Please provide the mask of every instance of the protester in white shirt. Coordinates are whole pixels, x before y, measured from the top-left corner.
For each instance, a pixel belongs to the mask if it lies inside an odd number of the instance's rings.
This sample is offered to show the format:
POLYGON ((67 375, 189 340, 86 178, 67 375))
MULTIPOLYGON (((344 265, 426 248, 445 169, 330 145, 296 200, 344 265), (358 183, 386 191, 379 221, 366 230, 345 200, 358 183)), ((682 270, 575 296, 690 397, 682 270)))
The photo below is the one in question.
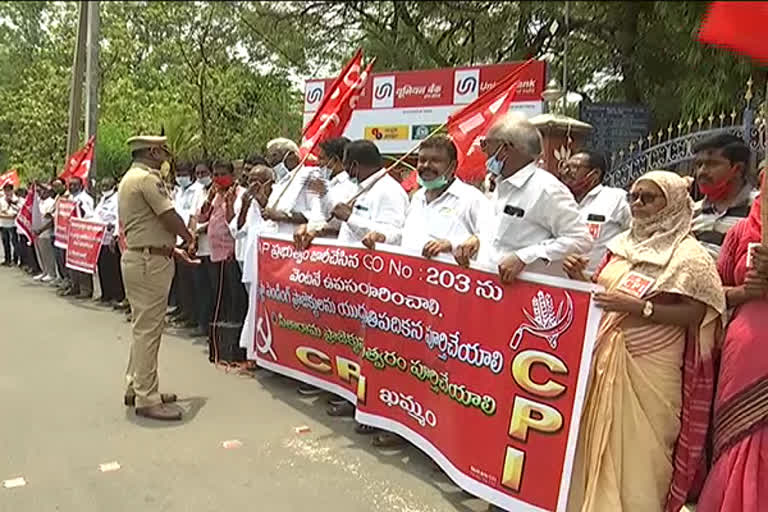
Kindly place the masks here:
MULTIPOLYGON (((174 281, 172 287, 178 307, 173 313, 174 325, 182 327, 193 327, 198 324, 199 316, 199 303, 195 277, 198 266, 177 258, 175 262, 175 268, 174 281)), ((174 176, 176 184, 174 195, 174 208, 186 226, 190 226, 191 219, 199 206, 200 196, 204 194, 202 184, 196 181, 194 171, 194 163, 186 161, 179 161, 175 167, 174 176)), ((184 242, 178 237, 177 244, 184 242)))
POLYGON ((198 334, 202 336, 208 336, 210 332, 210 325, 213 315, 213 306, 215 298, 215 292, 218 286, 218 281, 211 279, 210 245, 207 233, 208 223, 198 221, 200 211, 208 196, 212 186, 212 174, 209 162, 201 161, 196 164, 195 169, 196 182, 200 185, 195 202, 195 214, 191 216, 189 227, 196 236, 196 256, 202 262, 195 268, 195 285, 197 302, 198 322, 198 334))
MULTIPOLYGON (((84 180, 78 177, 71 177, 68 181, 68 185, 71 198, 75 203, 78 218, 87 219, 93 216, 94 212, 94 200, 84 189, 84 180)), ((71 296, 82 300, 91 298, 93 294, 93 286, 92 275, 70 269, 71 285, 60 294, 64 296, 71 296)))
POLYGON ((99 185, 102 195, 96 207, 94 216, 96 220, 107 225, 98 261, 98 273, 101 290, 100 304, 114 306, 126 299, 120 266, 120 251, 117 245, 115 236, 119 229, 118 222, 118 197, 115 180, 110 176, 102 179, 99 185))
POLYGON ((348 202, 335 205, 332 211, 333 215, 342 221, 338 237, 339 242, 350 244, 361 242, 369 232, 376 232, 383 236, 382 242, 397 243, 404 223, 408 205, 408 197, 401 185, 382 168, 382 159, 376 144, 366 140, 358 140, 350 143, 346 148, 343 165, 353 183, 359 183, 360 189, 352 206, 348 202))
POLYGON ((309 222, 298 227, 294 235, 294 239, 298 248, 306 248, 315 237, 337 238, 341 224, 340 220, 332 216, 332 210, 335 205, 350 200, 359 189, 358 185, 352 182, 348 174, 344 171, 343 166, 344 151, 350 142, 345 136, 320 142, 318 146, 318 167, 323 170, 322 174, 330 177, 330 180, 321 177, 309 178, 308 189, 310 193, 311 209, 309 222))
POLYGON ((52 230, 53 222, 52 217, 55 206, 55 199, 52 198, 53 193, 51 189, 43 184, 38 184, 36 188, 38 196, 37 209, 38 207, 38 214, 33 216, 33 228, 35 225, 35 218, 39 219, 36 228, 33 229, 35 237, 34 245, 37 252, 39 263, 42 271, 32 279, 46 283, 52 282, 56 277, 56 263, 53 245, 52 244, 52 230))
POLYGON ((606 244, 617 235, 630 228, 631 214, 625 190, 605 186, 601 184, 606 168, 605 158, 597 153, 589 151, 580 151, 569 158, 561 172, 560 178, 572 192, 581 212, 582 220, 586 222, 593 239, 593 249, 587 256, 587 272, 592 273, 600 263, 606 251, 606 244))
POLYGON ((289 139, 278 138, 269 142, 266 147, 266 160, 276 173, 276 181, 274 185, 266 207, 262 213, 265 219, 275 221, 279 233, 292 235, 298 226, 307 223, 311 205, 310 196, 307 186, 309 179, 316 174, 316 169, 298 165, 300 162, 298 145, 289 139))
MULTIPOLYGON (((451 139, 445 136, 436 136, 422 142, 418 153, 417 180, 420 188, 412 197, 399 242, 401 246, 418 252, 426 258, 431 258, 443 253, 449 253, 469 237, 479 234, 481 217, 489 203, 481 191, 455 177, 457 161, 457 150, 451 139)), ((363 241, 364 245, 373 248, 375 243, 382 242, 384 237, 381 233, 370 232, 363 241)))
POLYGON ((94 213, 94 199, 84 188, 84 182, 81 178, 73 177, 68 180, 69 191, 72 199, 75 203, 77 207, 79 217, 85 219, 91 217, 94 213))
POLYGON ((14 186, 9 183, 3 186, 3 192, 0 196, 0 234, 2 237, 4 256, 3 266, 8 266, 19 263, 20 257, 16 249, 18 243, 15 222, 21 203, 14 193, 14 186))
POLYGON ((266 206, 275 178, 275 174, 273 169, 264 165, 255 165, 249 173, 248 187, 241 198, 241 209, 234 220, 237 233, 244 232, 244 252, 242 281, 249 295, 248 302, 248 310, 241 334, 240 346, 247 350, 248 358, 252 357, 253 351, 254 328, 256 320, 256 300, 257 295, 252 285, 255 281, 257 276, 258 236, 267 225, 273 225, 273 222, 264 220, 260 211, 266 206))
POLYGON ((561 273, 560 265, 548 265, 553 262, 562 260, 571 253, 587 253, 592 247, 591 237, 571 192, 552 174, 536 166, 534 162, 541 153, 541 137, 537 129, 520 114, 510 112, 495 123, 482 143, 482 147, 488 158, 486 163, 488 172, 496 175, 496 184, 487 218, 483 223, 479 237, 471 237, 457 248, 454 254, 459 265, 467 265, 476 254, 479 260, 486 264, 497 266, 501 282, 510 283, 524 270, 561 273))

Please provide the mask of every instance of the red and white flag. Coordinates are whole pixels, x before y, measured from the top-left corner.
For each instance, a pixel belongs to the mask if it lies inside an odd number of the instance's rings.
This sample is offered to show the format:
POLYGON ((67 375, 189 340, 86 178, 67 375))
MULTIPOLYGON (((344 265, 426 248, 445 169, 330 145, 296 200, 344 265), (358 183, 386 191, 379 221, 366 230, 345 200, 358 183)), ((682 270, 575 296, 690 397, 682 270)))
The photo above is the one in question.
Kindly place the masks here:
POLYGON ((701 42, 723 47, 748 56, 762 63, 768 63, 768 41, 763 35, 765 28, 768 23, 768 2, 735 1, 735 2, 716 1, 711 3, 701 25, 699 36, 701 42))
POLYGON ((524 68, 533 60, 529 60, 517 67, 493 87, 471 103, 449 116, 446 126, 449 135, 457 146, 458 153, 457 176, 466 182, 473 183, 484 180, 486 172, 486 157, 480 146, 480 141, 494 122, 509 111, 510 106, 515 97, 520 75, 524 68))
POLYGON ((93 158, 95 138, 91 137, 84 146, 70 157, 65 168, 58 177, 65 181, 72 177, 78 177, 85 181, 87 180, 93 158))
POLYGON ((9 183, 13 185, 16 189, 20 184, 20 179, 16 170, 12 169, 3 174, 0 174, 0 189, 9 183))
POLYGON ((354 57, 350 60, 340 74, 332 84, 312 119, 304 129, 300 149, 300 158, 313 160, 316 156, 316 148, 319 143, 325 140, 342 136, 356 106, 375 60, 374 58, 362 73, 362 50, 358 50, 354 57))
POLYGON ((33 184, 28 191, 26 198, 20 209, 15 222, 17 229, 23 233, 27 237, 29 246, 33 244, 36 238, 34 231, 35 228, 40 226, 41 219, 39 207, 39 196, 35 185, 33 184))

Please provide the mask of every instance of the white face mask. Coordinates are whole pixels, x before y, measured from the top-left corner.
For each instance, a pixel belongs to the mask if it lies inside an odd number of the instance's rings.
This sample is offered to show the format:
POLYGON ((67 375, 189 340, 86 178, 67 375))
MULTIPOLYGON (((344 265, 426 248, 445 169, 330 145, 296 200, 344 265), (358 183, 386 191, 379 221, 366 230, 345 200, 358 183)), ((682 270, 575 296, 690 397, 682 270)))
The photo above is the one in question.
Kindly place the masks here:
POLYGON ((198 180, 197 181, 206 187, 210 186, 212 182, 212 178, 209 176, 205 176, 198 178, 198 180))
POLYGON ((281 179, 289 173, 289 171, 284 162, 280 162, 280 163, 273 167, 273 169, 276 175, 278 181, 279 180, 281 179))

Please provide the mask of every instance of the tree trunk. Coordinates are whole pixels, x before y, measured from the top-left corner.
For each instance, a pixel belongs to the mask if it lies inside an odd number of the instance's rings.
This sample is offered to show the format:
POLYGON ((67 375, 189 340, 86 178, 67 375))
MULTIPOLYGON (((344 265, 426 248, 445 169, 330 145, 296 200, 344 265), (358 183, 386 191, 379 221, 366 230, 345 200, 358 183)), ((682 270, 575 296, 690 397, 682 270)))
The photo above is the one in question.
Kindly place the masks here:
POLYGON ((620 53, 620 68, 622 75, 622 83, 626 102, 637 103, 642 102, 642 96, 637 80, 639 74, 634 57, 634 50, 639 40, 639 18, 642 11, 650 5, 652 10, 652 4, 634 1, 621 4, 621 18, 617 28, 617 40, 620 53))

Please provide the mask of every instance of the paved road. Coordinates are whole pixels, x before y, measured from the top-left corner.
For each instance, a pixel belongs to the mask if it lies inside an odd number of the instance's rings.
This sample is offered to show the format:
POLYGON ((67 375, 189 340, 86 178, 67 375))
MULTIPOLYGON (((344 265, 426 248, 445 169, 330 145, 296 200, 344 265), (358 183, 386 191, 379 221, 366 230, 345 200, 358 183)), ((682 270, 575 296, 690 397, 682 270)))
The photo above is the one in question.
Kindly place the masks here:
POLYGON ((325 397, 300 398, 290 380, 260 372, 256 378, 225 373, 208 364, 203 340, 167 335, 161 349, 161 389, 179 393, 188 412, 180 424, 160 424, 135 416, 121 404, 124 369, 130 332, 121 316, 93 305, 57 298, 51 289, 37 284, 15 269, 0 268, 0 481, 23 476, 26 486, 0 489, 0 512, 222 511, 248 507, 259 511, 410 512, 485 511, 485 504, 466 495, 435 470, 422 453, 412 447, 396 452, 382 452, 370 447, 369 439, 354 434, 352 421, 329 418, 324 413, 325 397), (120 470, 102 473, 98 465, 118 461, 120 470), (241 448, 223 449, 223 440, 241 440, 241 448), (310 426, 309 433, 295 434, 295 426, 310 426))

